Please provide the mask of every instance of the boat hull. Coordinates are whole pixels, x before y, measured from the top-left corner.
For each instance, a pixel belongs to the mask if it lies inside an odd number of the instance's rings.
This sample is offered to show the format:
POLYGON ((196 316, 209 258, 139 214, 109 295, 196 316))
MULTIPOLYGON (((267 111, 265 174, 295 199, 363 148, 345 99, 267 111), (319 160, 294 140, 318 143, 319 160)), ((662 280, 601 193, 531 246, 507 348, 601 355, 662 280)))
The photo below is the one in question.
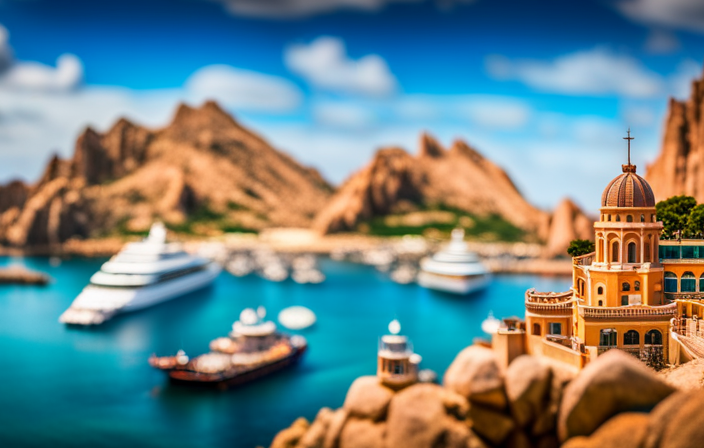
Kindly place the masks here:
POLYGON ((429 289, 460 295, 468 295, 481 290, 487 287, 491 278, 491 274, 486 274, 468 277, 456 276, 446 276, 424 271, 421 271, 417 277, 418 284, 429 289))
POLYGON ((234 387, 248 383, 282 370, 287 367, 297 364, 307 350, 307 346, 297 348, 289 355, 279 360, 242 372, 229 376, 226 374, 213 374, 209 375, 199 374, 191 371, 174 369, 167 371, 169 381, 174 384, 223 389, 234 387))

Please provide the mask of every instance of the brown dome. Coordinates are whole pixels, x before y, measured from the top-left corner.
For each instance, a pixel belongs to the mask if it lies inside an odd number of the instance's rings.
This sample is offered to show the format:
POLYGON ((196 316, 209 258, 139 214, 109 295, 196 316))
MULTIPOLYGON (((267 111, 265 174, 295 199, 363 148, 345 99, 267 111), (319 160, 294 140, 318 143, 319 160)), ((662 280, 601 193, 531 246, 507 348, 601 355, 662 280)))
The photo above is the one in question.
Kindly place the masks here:
POLYGON ((653 192, 647 181, 643 178, 636 174, 636 169, 635 165, 623 165, 623 173, 611 181, 605 189, 602 195, 602 207, 655 207, 655 200, 653 192))

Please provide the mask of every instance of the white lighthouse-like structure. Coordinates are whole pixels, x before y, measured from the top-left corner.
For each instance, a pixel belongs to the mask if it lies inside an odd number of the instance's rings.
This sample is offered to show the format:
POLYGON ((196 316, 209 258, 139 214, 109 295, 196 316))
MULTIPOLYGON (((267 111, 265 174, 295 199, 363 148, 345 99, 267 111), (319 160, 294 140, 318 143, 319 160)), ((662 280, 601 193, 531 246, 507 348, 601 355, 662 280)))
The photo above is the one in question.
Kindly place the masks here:
POLYGON ((382 336, 379 343, 378 358, 377 375, 382 384, 395 389, 400 389, 415 383, 418 381, 418 368, 422 358, 413 352, 412 344, 407 337, 399 334, 401 330, 401 326, 398 320, 392 320, 388 327, 390 334, 382 336))

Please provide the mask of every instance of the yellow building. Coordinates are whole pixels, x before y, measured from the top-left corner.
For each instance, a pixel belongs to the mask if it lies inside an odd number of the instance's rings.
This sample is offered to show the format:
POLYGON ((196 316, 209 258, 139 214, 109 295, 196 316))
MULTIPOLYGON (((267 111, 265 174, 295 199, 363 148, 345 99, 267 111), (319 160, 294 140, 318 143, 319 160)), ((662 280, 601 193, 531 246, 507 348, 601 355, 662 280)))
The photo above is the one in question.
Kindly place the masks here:
MULTIPOLYGON (((622 166, 623 173, 610 182, 603 192, 599 220, 594 223, 595 237, 595 252, 573 259, 573 286, 570 291, 561 293, 541 293, 530 289, 526 294, 526 348, 528 352, 550 356, 580 367, 605 351, 616 348, 626 351, 642 359, 669 360, 670 322, 678 314, 677 305, 666 295, 674 286, 670 276, 677 275, 677 279, 686 278, 685 287, 690 289, 689 274, 703 276, 704 263, 696 273, 685 271, 681 265, 676 269, 660 263, 660 234, 664 225, 657 221, 654 194, 646 180, 636 174, 636 166, 629 164, 622 166)), ((695 286, 704 292, 704 276, 695 286)), ((701 253, 704 258, 704 241, 701 253)))

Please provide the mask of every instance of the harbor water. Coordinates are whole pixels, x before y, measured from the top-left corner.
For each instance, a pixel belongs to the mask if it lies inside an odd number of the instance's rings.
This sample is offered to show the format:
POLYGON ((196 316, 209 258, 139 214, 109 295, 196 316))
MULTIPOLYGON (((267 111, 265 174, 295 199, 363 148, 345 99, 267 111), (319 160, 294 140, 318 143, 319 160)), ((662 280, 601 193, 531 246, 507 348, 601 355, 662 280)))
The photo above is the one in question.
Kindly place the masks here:
POLYGON ((421 367, 435 370, 441 376, 457 353, 482 334, 480 326, 491 310, 496 317, 522 316, 525 289, 565 291, 569 288, 570 279, 527 276, 496 276, 487 290, 466 299, 429 291, 414 285, 397 285, 371 267, 322 259, 321 268, 328 280, 318 285, 299 285, 290 280, 275 284, 253 275, 237 279, 224 271, 211 287, 146 310, 120 316, 94 329, 67 328, 56 321, 104 260, 77 258, 51 264, 47 258, 0 258, 0 265, 18 264, 48 273, 55 280, 48 286, 0 286, 0 447, 201 447, 222 448, 268 446, 276 432, 292 423, 300 415, 312 420, 320 407, 340 407, 350 383, 360 375, 375 374, 377 342, 391 320, 397 318, 423 359, 421 367), (299 365, 245 386, 223 392, 170 386, 161 372, 151 369, 146 361, 151 354, 168 355, 182 349, 192 356, 207 351, 209 340, 226 335, 243 308, 264 305, 273 320, 281 309, 294 305, 309 307, 318 317, 315 326, 298 332, 308 339, 310 349, 299 365))

